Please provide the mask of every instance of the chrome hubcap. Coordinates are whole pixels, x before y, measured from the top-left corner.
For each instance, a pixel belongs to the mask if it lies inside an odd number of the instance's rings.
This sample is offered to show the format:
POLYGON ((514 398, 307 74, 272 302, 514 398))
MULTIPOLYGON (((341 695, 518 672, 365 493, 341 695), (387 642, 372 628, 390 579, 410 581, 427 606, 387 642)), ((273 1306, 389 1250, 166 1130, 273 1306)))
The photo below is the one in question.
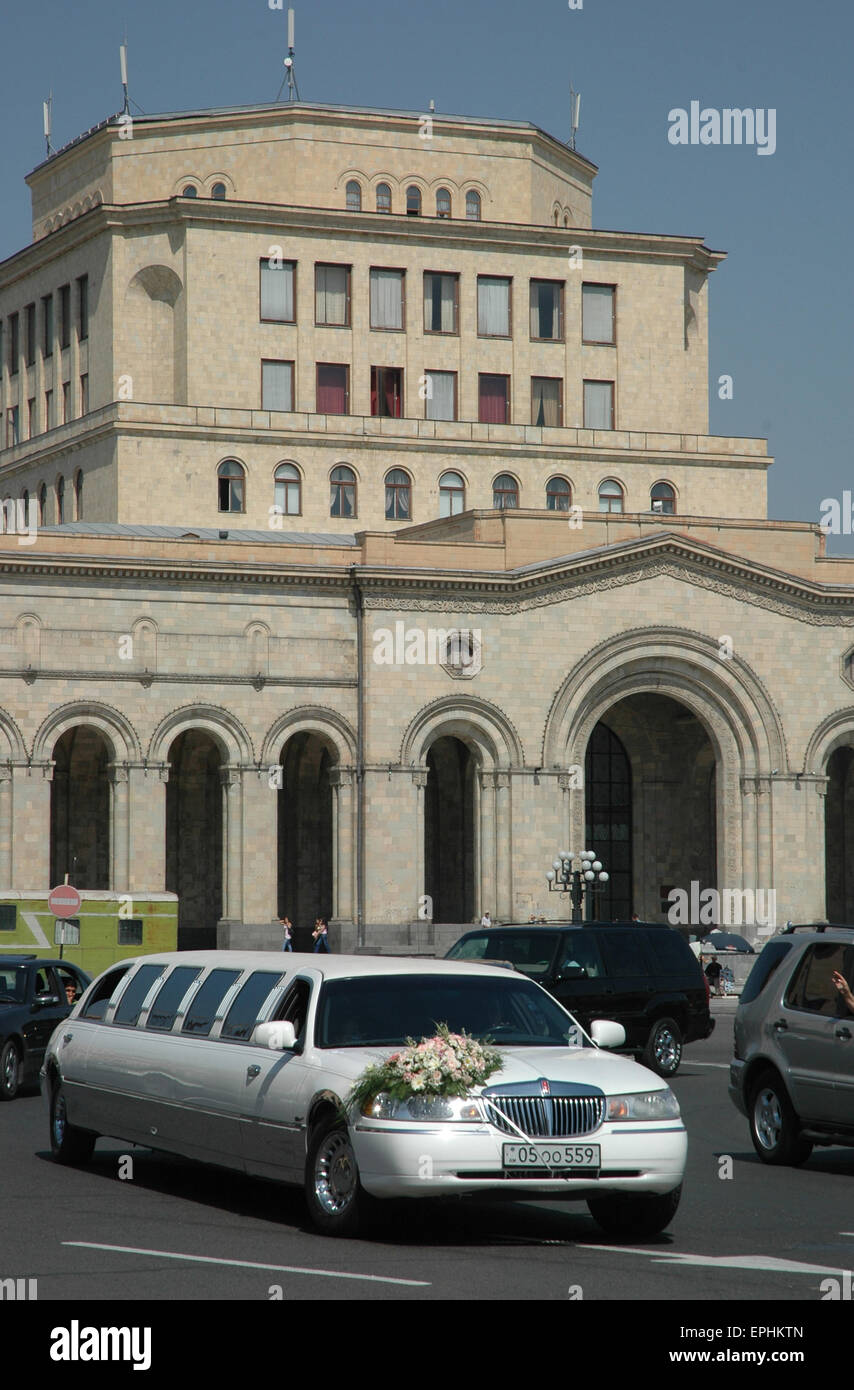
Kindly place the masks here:
POLYGON ((679 1061, 680 1053, 680 1048, 673 1034, 668 1027, 657 1032, 655 1041, 654 1054, 658 1064, 665 1067, 670 1067, 679 1061))
POLYGON ((335 1130, 325 1138, 318 1152, 315 1163, 315 1194, 323 1210, 330 1215, 340 1215, 349 1207, 355 1196, 357 1185, 357 1168, 353 1151, 346 1133, 335 1130))
POLYGON ((755 1130, 761 1146, 769 1151, 776 1148, 780 1140, 783 1127, 783 1120, 778 1096, 769 1088, 759 1093, 755 1104, 754 1117, 755 1130))
POLYGON ((17 1080, 18 1066, 18 1059, 17 1054, 13 1046, 10 1046, 6 1053, 4 1061, 3 1076, 3 1084, 5 1089, 12 1090, 17 1080))
POLYGON ((66 1107, 64 1097, 61 1095, 56 1098, 54 1105, 53 1126, 54 1137, 57 1147, 61 1147, 64 1136, 66 1124, 66 1107))

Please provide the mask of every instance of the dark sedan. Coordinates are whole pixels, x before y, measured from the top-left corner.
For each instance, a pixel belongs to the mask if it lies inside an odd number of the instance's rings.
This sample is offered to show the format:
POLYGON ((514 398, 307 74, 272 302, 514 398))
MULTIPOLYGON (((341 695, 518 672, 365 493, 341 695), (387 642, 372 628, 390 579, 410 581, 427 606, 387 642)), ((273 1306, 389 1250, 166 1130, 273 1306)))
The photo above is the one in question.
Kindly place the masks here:
POLYGON ((23 956, 0 956, 0 1101, 13 1100, 21 1087, 38 1084, 39 1073, 46 1047, 57 1024, 67 1016, 90 982, 92 977, 71 962, 23 956))

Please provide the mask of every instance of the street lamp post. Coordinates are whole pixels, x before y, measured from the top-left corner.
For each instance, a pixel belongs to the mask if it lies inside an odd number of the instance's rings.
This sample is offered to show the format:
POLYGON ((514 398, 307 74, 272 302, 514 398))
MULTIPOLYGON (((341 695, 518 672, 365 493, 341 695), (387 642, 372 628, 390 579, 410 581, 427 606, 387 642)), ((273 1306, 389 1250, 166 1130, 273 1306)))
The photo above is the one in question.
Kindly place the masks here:
POLYGON ((549 891, 571 894, 572 921, 574 925, 583 923, 584 917, 583 911, 585 894, 600 892, 610 877, 592 851, 586 850, 579 853, 565 850, 553 862, 553 868, 546 873, 549 891))

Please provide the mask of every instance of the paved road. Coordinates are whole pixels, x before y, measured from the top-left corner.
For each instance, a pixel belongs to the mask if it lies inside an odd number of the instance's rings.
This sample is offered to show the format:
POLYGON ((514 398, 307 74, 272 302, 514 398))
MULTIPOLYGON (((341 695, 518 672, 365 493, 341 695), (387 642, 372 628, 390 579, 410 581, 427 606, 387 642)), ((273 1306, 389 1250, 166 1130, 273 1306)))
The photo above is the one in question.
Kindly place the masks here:
POLYGON ((37 1095, 0 1106, 0 1169, 4 1176, 0 1278, 37 1278, 39 1300, 267 1300, 278 1285, 287 1301, 329 1299, 567 1300, 571 1289, 586 1301, 644 1299, 820 1301, 822 1281, 854 1270, 854 1150, 821 1150, 800 1170, 767 1168, 756 1160, 744 1121, 730 1104, 726 1091, 734 1000, 713 1003, 718 1023, 712 1039, 690 1047, 674 1084, 689 1128, 690 1148, 685 1196, 668 1234, 628 1249, 611 1246, 582 1206, 490 1204, 396 1211, 393 1220, 369 1239, 342 1242, 321 1238, 309 1229, 300 1193, 133 1149, 133 1179, 119 1180, 121 1145, 100 1140, 92 1166, 76 1170, 54 1166, 47 1153, 45 1105, 37 1095))

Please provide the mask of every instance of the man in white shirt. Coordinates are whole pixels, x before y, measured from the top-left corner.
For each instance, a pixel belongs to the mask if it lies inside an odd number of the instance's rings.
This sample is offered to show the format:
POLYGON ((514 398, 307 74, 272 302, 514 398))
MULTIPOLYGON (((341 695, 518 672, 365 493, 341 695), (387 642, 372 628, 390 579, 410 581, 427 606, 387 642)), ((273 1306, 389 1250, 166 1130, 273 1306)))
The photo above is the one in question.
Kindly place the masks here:
POLYGON ((492 922, 491 917, 489 910, 485 911, 480 923, 481 927, 485 927, 488 928, 492 926, 492 922))

